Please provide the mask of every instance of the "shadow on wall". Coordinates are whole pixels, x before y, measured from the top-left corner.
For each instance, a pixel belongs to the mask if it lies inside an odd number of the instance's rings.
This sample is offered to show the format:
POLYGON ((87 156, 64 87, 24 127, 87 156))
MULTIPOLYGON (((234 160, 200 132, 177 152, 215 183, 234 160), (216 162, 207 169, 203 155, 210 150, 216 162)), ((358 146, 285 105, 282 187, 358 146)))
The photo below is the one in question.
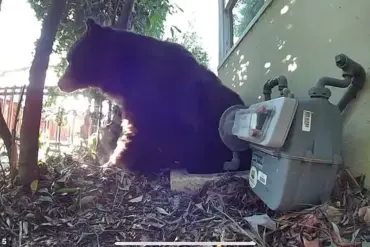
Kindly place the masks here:
MULTIPOLYGON (((234 90, 238 91, 237 87, 241 87, 247 82, 248 78, 248 68, 252 61, 246 60, 246 56, 241 52, 240 47, 237 47, 233 53, 239 58, 239 62, 232 61, 230 66, 228 62, 224 63, 224 67, 226 71, 226 75, 229 75, 231 69, 232 78, 231 81, 231 86, 234 90)), ((293 57, 291 54, 287 54, 280 62, 287 65, 287 72, 294 72, 298 68, 297 61, 297 57, 293 57)), ((290 0, 288 4, 284 5, 280 10, 280 14, 283 15, 287 14, 291 8, 290 6, 294 4, 297 0, 290 0)), ((276 37, 276 50, 282 50, 286 44, 286 40, 276 37)), ((268 61, 264 63, 263 67, 265 70, 263 75, 268 75, 271 71, 272 62, 268 61)), ((289 30, 293 28, 293 24, 287 24, 285 28, 289 30)), ((262 91, 262 87, 260 94, 258 96, 258 100, 262 99, 262 91)), ((247 35, 251 33, 255 27, 252 28, 247 35)), ((274 19, 272 19, 268 22, 274 23, 274 19)), ((241 41, 244 42, 249 42, 247 41, 241 41)))
MULTIPOLYGON (((269 79, 282 75, 288 76, 289 87, 294 94, 299 97, 308 97, 307 91, 323 76, 341 78, 341 71, 335 65, 334 56, 340 53, 344 53, 365 67, 370 63, 370 55, 366 56, 361 48, 365 49, 370 47, 370 30, 366 27, 370 20, 370 16, 359 8, 345 0, 329 0, 325 1, 317 0, 306 1, 302 0, 274 0, 265 12, 219 69, 219 75, 223 82, 240 94, 247 104, 262 100, 262 86, 269 79)), ((345 91, 344 89, 330 88, 332 92, 331 102, 336 103, 345 91)), ((370 8, 370 2, 358 0, 362 3, 370 8)), ((273 97, 278 96, 275 91, 273 97)))

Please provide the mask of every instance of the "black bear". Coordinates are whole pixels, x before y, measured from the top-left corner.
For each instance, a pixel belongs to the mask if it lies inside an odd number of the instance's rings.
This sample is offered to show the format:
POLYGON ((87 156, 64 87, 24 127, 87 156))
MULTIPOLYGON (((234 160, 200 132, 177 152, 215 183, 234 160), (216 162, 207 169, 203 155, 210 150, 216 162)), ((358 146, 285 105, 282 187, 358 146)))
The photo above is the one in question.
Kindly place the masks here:
MULTIPOLYGON (((218 125, 220 117, 225 110, 232 105, 243 104, 242 100, 235 92, 223 85, 217 76, 205 67, 199 64, 192 54, 179 44, 158 40, 150 37, 99 25, 93 19, 88 19, 86 23, 87 29, 84 34, 72 47, 67 56, 68 66, 58 85, 62 91, 69 92, 88 87, 98 88, 121 104, 127 117, 133 125, 135 130, 125 148, 121 145, 117 145, 118 156, 116 162, 121 163, 127 168, 134 171, 149 172, 154 172, 164 168, 176 169, 185 168, 191 173, 207 173, 222 172, 224 162, 232 159, 232 153, 221 141, 218 131, 218 125)), ((250 152, 246 151, 243 161, 247 169, 250 164, 250 152)))

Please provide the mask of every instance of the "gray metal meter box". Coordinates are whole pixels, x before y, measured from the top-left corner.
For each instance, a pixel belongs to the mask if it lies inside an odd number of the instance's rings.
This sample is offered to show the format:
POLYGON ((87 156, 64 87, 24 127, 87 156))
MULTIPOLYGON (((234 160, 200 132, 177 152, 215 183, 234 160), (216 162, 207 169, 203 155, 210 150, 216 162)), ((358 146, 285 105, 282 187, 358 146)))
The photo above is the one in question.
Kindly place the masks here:
POLYGON ((281 211, 291 210, 303 206, 316 204, 328 200, 335 182, 337 169, 341 162, 342 124, 341 115, 338 108, 325 99, 319 98, 313 98, 306 100, 299 100, 291 98, 282 97, 252 105, 247 109, 240 109, 236 113, 233 129, 233 134, 244 140, 248 141, 250 147, 253 151, 249 180, 250 187, 271 209, 281 211))
POLYGON ((239 138, 255 144, 273 148, 282 148, 288 133, 297 108, 298 102, 296 99, 292 98, 281 97, 272 100, 259 103, 252 105, 247 109, 242 109, 237 111, 235 116, 234 125, 232 130, 234 135, 238 136, 239 138))
POLYGON ((225 170, 234 170, 241 164, 237 152, 248 149, 252 149, 252 157, 249 178, 250 187, 272 210, 287 211, 322 203, 329 199, 334 186, 338 169, 342 162, 342 112, 351 100, 355 99, 358 93, 362 88, 366 80, 366 74, 364 68, 344 54, 340 54, 335 57, 336 66, 342 70, 343 79, 323 77, 308 91, 309 99, 295 99, 294 95, 289 90, 286 76, 280 76, 265 83, 262 90, 266 101, 247 106, 236 105, 228 108, 220 118, 219 129, 220 136, 225 145, 233 151, 233 159, 224 163, 225 170), (336 105, 332 104, 329 100, 331 93, 327 86, 347 88, 345 93, 336 105), (271 89, 278 86, 281 98, 271 99, 271 89))

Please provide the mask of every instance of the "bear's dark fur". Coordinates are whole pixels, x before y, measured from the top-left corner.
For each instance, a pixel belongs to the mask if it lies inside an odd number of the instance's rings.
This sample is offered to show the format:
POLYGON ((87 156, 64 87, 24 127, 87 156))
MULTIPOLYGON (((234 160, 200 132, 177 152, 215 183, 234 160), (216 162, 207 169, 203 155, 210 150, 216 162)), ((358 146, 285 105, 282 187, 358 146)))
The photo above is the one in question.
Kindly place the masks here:
MULTIPOLYGON (((218 127, 220 116, 230 106, 243 103, 239 95, 223 85, 217 76, 205 67, 199 64, 190 52, 180 45, 129 32, 101 26, 90 19, 87 22, 87 30, 81 39, 75 43, 69 52, 67 58, 69 64, 66 71, 59 81, 59 86, 62 91, 69 92, 79 89, 90 87, 98 88, 122 104, 129 119, 135 129, 135 134, 130 137, 130 141, 119 157, 119 162, 129 169, 144 172, 154 172, 164 168, 185 168, 191 173, 210 173, 222 171, 224 162, 232 159, 232 153, 222 142, 219 136, 218 127)), ((242 160, 247 169, 250 164, 250 152, 246 151, 242 160)))

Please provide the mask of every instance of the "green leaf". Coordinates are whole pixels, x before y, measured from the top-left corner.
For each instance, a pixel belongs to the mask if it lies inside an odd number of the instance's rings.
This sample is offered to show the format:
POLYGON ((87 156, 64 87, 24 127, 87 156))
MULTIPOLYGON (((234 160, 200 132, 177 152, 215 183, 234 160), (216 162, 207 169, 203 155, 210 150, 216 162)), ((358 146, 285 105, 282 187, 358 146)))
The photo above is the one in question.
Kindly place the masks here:
POLYGON ((42 202, 53 202, 53 201, 52 197, 48 196, 44 196, 42 194, 39 198, 39 201, 42 202))
POLYGON ((73 193, 80 190, 78 189, 80 188, 61 188, 63 189, 59 189, 59 190, 55 192, 58 193, 62 193, 60 194, 67 193, 73 193))

